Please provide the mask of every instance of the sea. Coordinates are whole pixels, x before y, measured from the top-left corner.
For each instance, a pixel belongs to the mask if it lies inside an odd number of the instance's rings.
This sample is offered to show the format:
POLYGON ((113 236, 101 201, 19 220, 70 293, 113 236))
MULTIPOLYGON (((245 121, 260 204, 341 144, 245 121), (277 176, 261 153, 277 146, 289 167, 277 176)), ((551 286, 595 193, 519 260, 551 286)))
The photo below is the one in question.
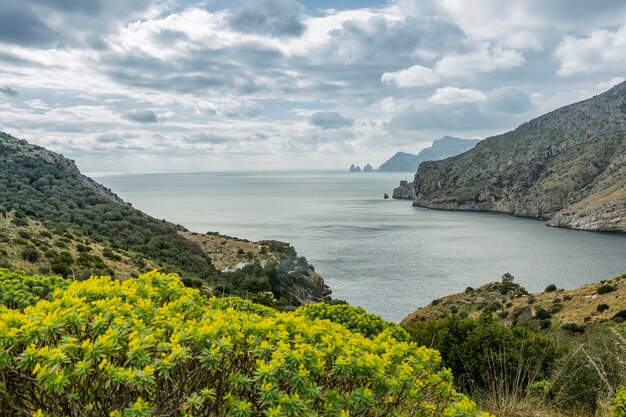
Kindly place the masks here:
POLYGON ((384 199, 402 179, 412 180, 412 173, 351 173, 340 171, 248 171, 244 172, 201 172, 134 174, 93 174, 94 178, 137 208, 157 218, 180 224, 193 231, 202 233, 210 231, 252 240, 274 239, 289 242, 311 263, 333 291, 333 296, 397 322, 416 309, 440 297, 498 280, 506 271, 514 275, 515 281, 533 292, 541 291, 550 284, 568 289, 614 277, 626 272, 626 234, 599 233, 547 227, 543 221, 491 213, 439 211, 413 207, 409 200, 384 199))

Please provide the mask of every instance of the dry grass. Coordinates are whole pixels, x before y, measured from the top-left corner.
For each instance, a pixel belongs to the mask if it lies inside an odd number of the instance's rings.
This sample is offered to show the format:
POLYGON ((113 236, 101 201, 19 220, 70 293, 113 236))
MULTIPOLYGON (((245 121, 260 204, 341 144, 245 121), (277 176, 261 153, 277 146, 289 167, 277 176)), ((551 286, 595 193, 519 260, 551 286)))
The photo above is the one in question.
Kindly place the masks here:
POLYGON ((240 263, 245 262, 253 262, 257 260, 268 260, 277 261, 282 257, 282 253, 271 249, 281 247, 286 248, 290 244, 277 241, 266 241, 254 242, 214 233, 201 234, 193 232, 178 232, 183 236, 195 242, 199 243, 211 259, 213 264, 218 270, 233 269, 240 263))
MULTIPOLYGON (((416 320, 430 320, 444 318, 451 315, 453 311, 466 311, 469 318, 478 318, 483 311, 482 305, 498 302, 504 307, 494 313, 494 317, 498 318, 501 311, 523 311, 527 318, 532 318, 540 308, 549 312, 554 310, 556 305, 562 305, 561 311, 551 313, 555 325, 569 323, 573 323, 581 326, 611 320, 616 313, 626 309, 626 274, 602 283, 615 286, 616 291, 601 295, 596 292, 601 283, 588 284, 574 290, 562 290, 551 292, 528 295, 503 295, 493 289, 493 284, 488 284, 470 292, 459 293, 444 297, 416 311, 403 320, 403 324, 416 320), (597 310, 599 304, 605 304, 610 307, 604 311, 597 310)), ((502 323, 510 325, 515 318, 511 315, 505 319, 499 318, 502 323)))

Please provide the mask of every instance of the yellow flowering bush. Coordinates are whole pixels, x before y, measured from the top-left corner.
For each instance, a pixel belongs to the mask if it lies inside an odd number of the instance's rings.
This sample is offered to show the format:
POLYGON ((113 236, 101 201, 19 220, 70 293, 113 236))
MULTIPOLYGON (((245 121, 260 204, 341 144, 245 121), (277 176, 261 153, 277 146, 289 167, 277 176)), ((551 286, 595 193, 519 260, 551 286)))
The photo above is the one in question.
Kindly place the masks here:
POLYGON ((66 279, 56 276, 30 276, 26 275, 21 271, 11 271, 7 269, 0 268, 0 304, 13 309, 20 309, 33 304, 40 300, 49 298, 56 288, 66 288, 70 281, 66 279))
POLYGON ((332 305, 325 303, 315 303, 306 305, 296 310, 296 314, 300 315, 313 319, 322 319, 341 324, 354 332, 362 334, 368 337, 375 337, 383 332, 387 332, 397 339, 402 341, 406 341, 410 340, 409 334, 397 324, 385 321, 379 316, 366 312, 363 308, 350 306, 346 304, 332 305))
POLYGON ((626 417, 626 388, 622 387, 617 391, 616 398, 613 404, 612 411, 612 417, 626 417))
POLYGON ((196 290, 184 288, 177 276, 151 272, 133 280, 119 281, 106 277, 71 283, 66 289, 54 292, 51 300, 43 300, 21 311, 5 308, 0 311, 0 416, 91 416, 128 417, 159 416, 231 416, 236 417, 259 416, 418 416, 473 417, 480 415, 474 403, 454 390, 450 371, 442 369, 439 352, 395 339, 388 331, 369 337, 328 321, 312 319, 300 314, 237 309, 223 305, 226 301, 209 300, 196 290))

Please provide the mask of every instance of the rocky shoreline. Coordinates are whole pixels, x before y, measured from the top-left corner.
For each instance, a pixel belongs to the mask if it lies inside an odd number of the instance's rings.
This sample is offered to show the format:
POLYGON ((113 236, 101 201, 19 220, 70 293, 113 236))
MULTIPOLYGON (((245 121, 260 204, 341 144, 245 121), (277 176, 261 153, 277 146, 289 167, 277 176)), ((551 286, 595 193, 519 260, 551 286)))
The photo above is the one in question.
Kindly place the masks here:
POLYGON ((413 199, 414 206, 440 210, 496 212, 546 220, 550 226, 592 231, 613 232, 626 232, 626 117, 626 81, 604 93, 587 100, 564 107, 523 124, 513 131, 485 139, 469 151, 446 160, 421 162, 412 184, 405 181, 394 191, 394 198, 413 199))

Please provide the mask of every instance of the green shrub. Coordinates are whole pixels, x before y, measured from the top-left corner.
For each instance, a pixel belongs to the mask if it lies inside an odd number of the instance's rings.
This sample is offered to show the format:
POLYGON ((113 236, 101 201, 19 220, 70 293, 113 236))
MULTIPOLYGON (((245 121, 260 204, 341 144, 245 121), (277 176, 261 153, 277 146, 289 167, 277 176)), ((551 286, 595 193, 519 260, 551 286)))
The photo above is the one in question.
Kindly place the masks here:
POLYGON ((7 269, 0 269, 0 305, 13 309, 21 309, 34 304, 38 301, 44 299, 49 299, 56 288, 62 289, 67 287, 69 281, 56 276, 28 276, 20 271, 11 271, 7 269))
POLYGON ((538 320, 543 320, 550 319, 552 316, 549 312, 542 308, 538 308, 535 313, 535 314, 534 318, 538 320))
POLYGON ((626 417, 626 388, 622 387, 616 392, 616 397, 613 403, 612 410, 612 417, 626 417))
POLYGON ((561 326, 562 329, 570 332, 574 334, 581 334, 585 332, 585 328, 581 326, 574 323, 566 323, 561 326))
POLYGON ((456 316, 441 320, 421 322, 415 321, 404 327, 416 343, 440 350, 444 365, 450 367, 458 383, 465 390, 484 389, 496 383, 503 383, 510 389, 515 385, 523 388, 536 379, 547 379, 556 359, 556 347, 550 340, 525 327, 516 327, 510 328, 485 318, 480 320, 462 319, 456 316))
POLYGON ((555 284, 550 284, 545 288, 544 292, 549 293, 554 292, 558 289, 557 288, 555 284))
POLYGON ((306 305, 297 309, 294 314, 304 316, 311 319, 317 319, 326 320, 343 325, 352 331, 362 334, 368 337, 374 337, 379 335, 384 332, 387 332, 395 338, 401 341, 406 341, 410 339, 409 335, 397 324, 386 321, 379 316, 369 313, 359 307, 354 307, 346 304, 332 305, 325 303, 316 303, 306 305))
POLYGON ((597 294, 601 295, 616 291, 618 289, 614 286, 609 284, 603 284, 597 288, 597 294))
POLYGON ((603 304, 605 303, 597 305, 596 310, 597 312, 601 313, 607 310, 609 310, 610 306, 607 304, 603 304))
POLYGON ((40 253, 36 248, 32 247, 28 247, 21 250, 20 255, 22 259, 27 261, 31 263, 33 263, 37 262, 40 258, 40 253))
POLYGON ((552 314, 556 314, 563 310, 564 306, 563 304, 559 303, 554 303, 550 308, 550 313, 552 314))

